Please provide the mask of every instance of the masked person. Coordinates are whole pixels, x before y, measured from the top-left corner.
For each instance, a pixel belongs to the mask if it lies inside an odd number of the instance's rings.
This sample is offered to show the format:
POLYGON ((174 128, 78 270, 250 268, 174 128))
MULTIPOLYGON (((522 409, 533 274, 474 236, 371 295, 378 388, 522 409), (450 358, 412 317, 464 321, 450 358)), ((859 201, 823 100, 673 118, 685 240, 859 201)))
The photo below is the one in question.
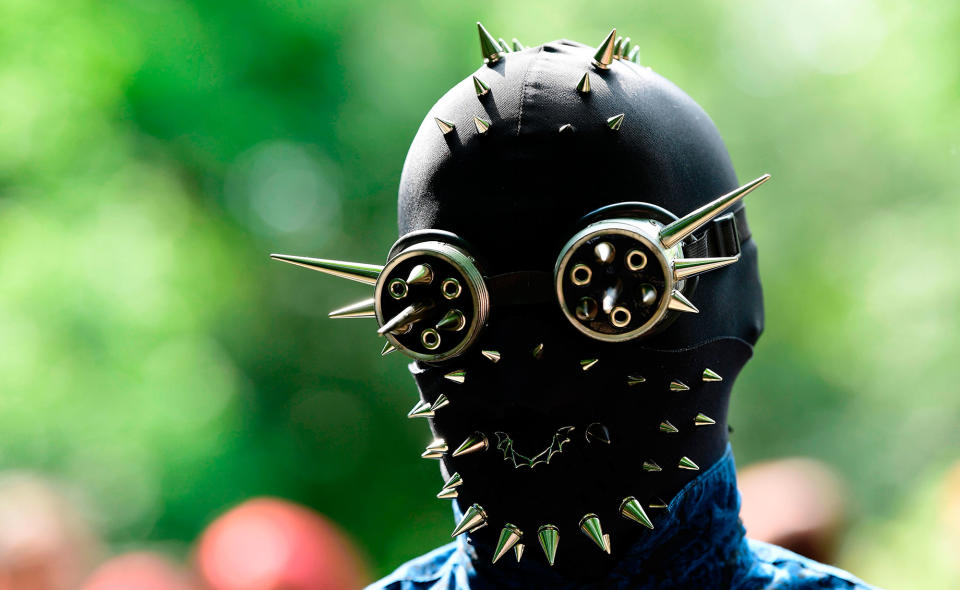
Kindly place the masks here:
POLYGON ((597 49, 564 40, 529 48, 495 39, 478 23, 484 65, 445 94, 425 118, 408 153, 399 186, 399 238, 383 266, 280 255, 275 258, 375 286, 372 298, 330 313, 332 317, 376 317, 387 353, 398 350, 414 359, 410 366, 421 396, 408 416, 427 419, 435 437, 422 456, 439 460, 445 481, 437 497, 454 499, 456 541, 405 565, 372 588, 404 589, 569 588, 866 588, 848 574, 769 545, 745 541, 739 518, 733 459, 728 443, 727 408, 732 385, 762 331, 763 311, 756 252, 741 199, 768 179, 767 174, 740 186, 719 133, 703 110, 676 86, 635 61, 638 49, 612 31, 597 49))

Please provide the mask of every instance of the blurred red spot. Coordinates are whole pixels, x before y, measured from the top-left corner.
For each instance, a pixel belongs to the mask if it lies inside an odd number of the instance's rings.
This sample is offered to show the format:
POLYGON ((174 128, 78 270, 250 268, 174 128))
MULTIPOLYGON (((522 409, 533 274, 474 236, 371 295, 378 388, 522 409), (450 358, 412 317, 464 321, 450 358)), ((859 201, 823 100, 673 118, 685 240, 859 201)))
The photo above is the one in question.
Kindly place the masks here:
POLYGON ((224 514, 209 526, 199 541, 195 556, 199 573, 211 590, 350 590, 363 588, 368 580, 366 570, 351 541, 328 519, 304 507, 279 499, 261 498, 246 502, 224 514))
POLYGON ((106 562, 95 571, 81 588, 87 590, 199 590, 199 588, 181 568, 163 556, 150 553, 142 552, 118 556, 106 562))

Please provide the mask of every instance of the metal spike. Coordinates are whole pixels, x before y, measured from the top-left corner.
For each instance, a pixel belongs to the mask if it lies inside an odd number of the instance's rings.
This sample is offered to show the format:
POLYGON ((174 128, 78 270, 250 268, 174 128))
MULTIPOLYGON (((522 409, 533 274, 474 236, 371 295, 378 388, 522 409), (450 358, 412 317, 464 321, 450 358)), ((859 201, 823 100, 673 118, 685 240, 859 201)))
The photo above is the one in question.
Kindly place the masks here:
POLYGON ((459 473, 455 472, 444 482, 443 487, 446 488, 455 488, 460 486, 464 483, 459 473))
POLYGON ((452 499, 458 497, 458 490, 455 488, 442 488, 440 492, 435 496, 439 499, 452 499))
POLYGON ((590 81, 589 74, 590 73, 586 72, 581 79, 576 88, 579 93, 583 94, 587 94, 591 92, 591 86, 590 81))
POLYGON ((393 333, 403 333, 407 327, 419 321, 433 306, 433 302, 417 302, 405 308, 395 316, 382 325, 377 332, 382 335, 388 332, 393 333))
POLYGON ((280 254, 269 254, 272 259, 300 266, 335 276, 367 284, 374 285, 383 269, 383 266, 369 264, 323 259, 312 258, 280 254))
POLYGON ((626 58, 630 61, 636 63, 638 62, 638 58, 640 51, 640 47, 635 45, 630 51, 629 56, 626 58))
POLYGON ((501 49, 497 41, 485 28, 478 20, 477 24, 480 41, 481 53, 483 58, 483 62, 488 65, 492 65, 499 61, 501 57, 501 49))
POLYGON ((598 422, 594 422, 587 427, 585 431, 585 437, 587 442, 591 443, 595 441, 610 445, 611 441, 609 431, 606 426, 598 422))
POLYGON ((535 359, 538 360, 542 359, 543 353, 544 344, 539 342, 532 350, 532 354, 535 359))
POLYGON ((576 129, 573 125, 569 124, 565 124, 559 127, 559 132, 562 133, 571 133, 576 131, 576 129))
POLYGON ((431 407, 431 411, 435 412, 440 409, 450 404, 449 400, 445 394, 440 394, 435 401, 431 407))
POLYGON ((699 471, 699 467, 688 457, 684 456, 679 460, 678 468, 682 469, 689 470, 699 471))
POLYGON ((614 42, 613 53, 613 59, 615 60, 619 59, 621 45, 623 41, 623 36, 618 36, 614 42))
POLYGON ((488 131, 490 127, 490 122, 484 120, 478 117, 474 116, 474 121, 477 132, 481 135, 485 135, 488 131))
POLYGON ((501 358, 501 353, 495 350, 481 350, 481 354, 486 358, 492 362, 495 363, 499 362, 501 358))
POLYGON ((602 264, 609 264, 614 261, 615 251, 613 245, 608 242, 601 242, 595 246, 594 253, 598 261, 602 264))
POLYGON ((435 121, 438 127, 444 135, 446 135, 451 132, 455 129, 455 123, 442 119, 438 117, 435 117, 435 121))
POLYGON ((521 51, 525 49, 525 47, 518 39, 514 37, 512 40, 512 44, 514 52, 515 51, 521 51))
POLYGON ((427 285, 433 282, 434 275, 433 270, 429 264, 416 264, 411 270, 405 282, 409 285, 416 285, 420 284, 427 285))
POLYGON ((722 377, 718 374, 709 368, 705 368, 702 375, 702 380, 705 382, 717 382, 722 381, 722 377))
POLYGON ((601 303, 601 308, 608 316, 616 305, 621 292, 621 285, 618 280, 617 284, 607 288, 604 293, 601 303))
POLYGON ((605 533, 603 536, 605 544, 607 548, 606 553, 609 555, 611 552, 611 538, 609 533, 605 533))
POLYGON ((543 550, 549 564, 553 566, 555 559, 559 538, 559 532, 557 526, 550 524, 541 526, 538 530, 538 538, 540 545, 543 550))
POLYGON ((680 431, 673 425, 669 421, 665 420, 660 423, 659 428, 660 432, 667 433, 677 433, 680 431))
POLYGON ((645 472, 659 472, 663 470, 656 462, 647 460, 649 461, 644 461, 642 467, 645 472))
POLYGON ((450 309, 436 325, 437 330, 461 331, 466 325, 466 319, 463 313, 456 309, 450 309))
POLYGON ((619 513, 624 517, 640 524, 650 529, 654 529, 654 525, 645 512, 639 501, 634 496, 627 496, 621 503, 619 513))
POLYGON ((668 305, 668 309, 684 312, 695 313, 699 313, 699 309, 694 305, 679 291, 673 289, 668 305))
POLYGON ((444 439, 436 439, 426 446, 424 453, 420 454, 422 458, 433 459, 437 459, 442 458, 444 453, 448 451, 448 447, 444 439))
POLYGON ((595 513, 588 513, 581 519, 579 524, 580 530, 602 550, 609 554, 610 552, 610 547, 603 532, 599 518, 595 513))
POLYGON ((474 503, 467 510, 451 534, 451 537, 455 537, 461 534, 471 532, 486 524, 487 520, 487 516, 482 507, 478 504, 474 503))
POLYGON ((458 457, 464 455, 487 450, 489 447, 489 443, 487 438, 483 433, 477 432, 466 438, 456 450, 452 452, 452 457, 458 457))
POLYGON ((419 400, 413 408, 408 412, 407 417, 410 418, 423 418, 432 417, 434 414, 431 405, 423 400, 419 400))
POLYGON ((702 413, 698 413, 694 421, 695 426, 704 426, 715 425, 716 421, 708 416, 702 413))
POLYGON ((523 555, 525 547, 524 543, 519 543, 514 546, 514 552, 517 562, 519 563, 523 555))
POLYGON ((502 53, 509 53, 512 51, 510 45, 506 40, 502 38, 498 38, 498 44, 500 47, 502 53))
POLYGON ((523 534, 521 530, 513 524, 508 523, 502 528, 492 559, 492 563, 496 563, 499 559, 513 548, 521 539, 523 534))
POLYGON ((652 502, 648 506, 649 509, 669 509, 668 503, 662 499, 658 497, 652 502))
POLYGON ((670 391, 675 392, 687 391, 691 388, 679 380, 675 380, 671 382, 669 387, 670 391))
POLYGON ((328 317, 337 319, 348 318, 363 318, 376 317, 375 306, 375 298, 369 298, 332 311, 328 313, 328 317))
POLYGON ((462 384, 465 382, 466 372, 464 369, 459 369, 449 372, 443 377, 458 384, 462 384))
POLYGON ((686 279, 736 263, 740 259, 739 255, 728 257, 694 258, 688 258, 676 259, 674 262, 674 278, 678 281, 686 279))
POLYGON ((621 114, 615 115, 607 119, 606 122, 607 126, 612 130, 616 131, 620 129, 625 115, 622 112, 621 114))
POLYGON ((638 375, 629 375, 627 378, 627 382, 628 386, 632 386, 638 384, 643 383, 647 380, 643 377, 638 375))
POLYGON ((666 248, 670 248, 684 239, 708 222, 716 217, 731 205, 738 201, 765 182, 770 178, 770 174, 765 174, 760 177, 710 202, 662 228, 659 234, 662 245, 666 248))
POLYGON ((393 343, 388 341, 385 344, 381 352, 381 356, 385 356, 397 350, 397 347, 393 343))
POLYGON ((631 45, 631 37, 624 37, 618 49, 616 59, 624 59, 624 56, 628 55, 631 45))
POLYGON ((584 359, 580 361, 580 366, 583 371, 587 371, 598 363, 598 359, 584 359))
POLYGON ((606 70, 608 69, 613 60, 615 39, 616 35, 615 27, 598 47, 592 62, 595 67, 606 70))
POLYGON ((490 87, 476 76, 472 77, 476 95, 479 97, 483 97, 487 95, 490 91, 490 87))

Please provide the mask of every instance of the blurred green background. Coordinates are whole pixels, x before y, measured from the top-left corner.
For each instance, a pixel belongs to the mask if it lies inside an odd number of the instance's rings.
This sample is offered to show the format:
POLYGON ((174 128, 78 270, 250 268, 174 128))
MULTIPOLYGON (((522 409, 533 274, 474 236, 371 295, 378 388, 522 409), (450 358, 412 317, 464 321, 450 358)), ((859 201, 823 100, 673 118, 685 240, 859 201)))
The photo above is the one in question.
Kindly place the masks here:
POLYGON ((960 585, 960 548, 946 542, 940 482, 960 453, 960 402, 956 375, 960 341, 960 2, 872 0, 628 2, 431 2, 266 0, 121 2, 1 0, 0 22, 0 468, 27 468, 54 475, 81 490, 114 548, 162 544, 184 553, 199 531, 222 510, 252 495, 274 494, 310 505, 340 523, 362 545, 378 575, 450 538, 450 505, 432 499, 441 481, 436 465, 417 456, 429 437, 423 423, 404 419, 417 394, 401 354, 384 358, 367 322, 328 322, 326 311, 365 296, 368 289, 268 261, 271 250, 379 263, 396 236, 394 198, 407 145, 432 102, 479 65, 476 19, 497 35, 533 44, 564 37, 597 45, 613 25, 641 46, 640 61, 679 84, 712 115, 744 180, 770 171, 775 179, 750 202, 751 225, 760 248, 767 307, 767 331, 735 390, 732 422, 739 463, 796 454, 822 458, 848 479, 857 504, 856 518, 840 562, 873 583, 893 587, 943 587, 960 585))

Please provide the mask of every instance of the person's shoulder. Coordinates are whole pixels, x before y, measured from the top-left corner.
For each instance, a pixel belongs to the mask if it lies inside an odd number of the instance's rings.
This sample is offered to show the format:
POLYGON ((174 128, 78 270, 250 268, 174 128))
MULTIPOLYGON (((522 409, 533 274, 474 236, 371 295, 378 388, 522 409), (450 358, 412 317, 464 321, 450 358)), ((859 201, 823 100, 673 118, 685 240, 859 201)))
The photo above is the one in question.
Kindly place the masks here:
POLYGON ((748 539, 748 543, 755 560, 753 570, 750 575, 751 587, 763 582, 763 588, 790 590, 825 589, 862 590, 878 590, 853 575, 841 569, 815 561, 778 546, 758 541, 748 539))
POLYGON ((457 550, 457 543, 453 542, 407 562, 400 566, 393 572, 384 578, 368 586, 365 590, 418 590, 435 587, 438 580, 450 575, 453 559, 457 550))

